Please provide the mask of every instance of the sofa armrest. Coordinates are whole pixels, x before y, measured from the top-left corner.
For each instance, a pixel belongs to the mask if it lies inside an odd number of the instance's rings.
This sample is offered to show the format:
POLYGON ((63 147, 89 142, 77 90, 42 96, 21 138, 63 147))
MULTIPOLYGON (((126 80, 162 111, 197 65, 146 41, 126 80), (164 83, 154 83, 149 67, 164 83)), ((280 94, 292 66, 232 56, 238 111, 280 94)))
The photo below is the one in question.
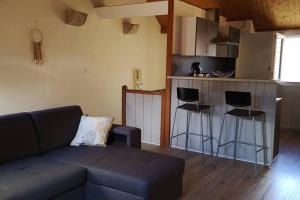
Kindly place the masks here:
POLYGON ((120 144, 125 145, 128 147, 141 148, 141 131, 139 128, 129 127, 130 126, 113 125, 110 134, 109 142, 113 144, 120 144))

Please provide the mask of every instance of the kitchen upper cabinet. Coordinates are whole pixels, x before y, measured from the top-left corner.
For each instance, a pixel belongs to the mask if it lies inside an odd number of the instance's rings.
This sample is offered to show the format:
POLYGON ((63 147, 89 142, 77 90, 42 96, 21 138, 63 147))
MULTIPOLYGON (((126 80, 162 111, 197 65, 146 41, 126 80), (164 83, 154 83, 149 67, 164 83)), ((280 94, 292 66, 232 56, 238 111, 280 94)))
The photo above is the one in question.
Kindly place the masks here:
POLYGON ((217 37, 218 31, 218 23, 211 21, 206 20, 201 18, 197 18, 197 22, 196 39, 196 46, 195 44, 196 51, 195 55, 200 56, 216 56, 216 44, 210 42, 216 37, 217 37))
POLYGON ((179 50, 179 54, 189 56, 191 56, 195 55, 195 42, 197 26, 196 25, 196 17, 181 17, 180 21, 181 25, 179 34, 179 41, 180 45, 179 50))
POLYGON ((240 51, 239 52, 240 54, 237 60, 236 73, 236 77, 243 78, 250 78, 260 79, 264 80, 273 79, 274 58, 275 52, 276 36, 275 32, 259 32, 257 33, 241 33, 240 51))
POLYGON ((240 30, 236 28, 232 27, 227 27, 219 28, 219 24, 216 22, 197 17, 182 17, 176 16, 174 20, 175 21, 174 25, 173 50, 173 54, 177 54, 187 56, 213 56, 222 57, 237 58, 239 54, 240 30))
POLYGON ((218 23, 204 19, 196 17, 182 17, 176 16, 174 22, 175 20, 174 26, 173 49, 173 53, 188 56, 216 56, 216 44, 212 43, 211 44, 211 40, 217 36, 218 32, 218 23))

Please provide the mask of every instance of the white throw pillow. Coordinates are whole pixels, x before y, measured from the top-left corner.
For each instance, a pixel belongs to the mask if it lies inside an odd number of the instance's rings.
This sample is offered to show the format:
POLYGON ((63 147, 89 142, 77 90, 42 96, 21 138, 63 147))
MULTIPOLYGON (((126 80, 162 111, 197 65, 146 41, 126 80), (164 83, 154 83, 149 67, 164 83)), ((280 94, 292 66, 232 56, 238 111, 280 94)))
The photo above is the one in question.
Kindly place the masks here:
POLYGON ((72 146, 88 145, 89 146, 101 146, 105 147, 107 142, 108 135, 110 130, 111 129, 114 118, 106 117, 94 117, 82 116, 81 119, 78 130, 75 137, 71 143, 72 146))

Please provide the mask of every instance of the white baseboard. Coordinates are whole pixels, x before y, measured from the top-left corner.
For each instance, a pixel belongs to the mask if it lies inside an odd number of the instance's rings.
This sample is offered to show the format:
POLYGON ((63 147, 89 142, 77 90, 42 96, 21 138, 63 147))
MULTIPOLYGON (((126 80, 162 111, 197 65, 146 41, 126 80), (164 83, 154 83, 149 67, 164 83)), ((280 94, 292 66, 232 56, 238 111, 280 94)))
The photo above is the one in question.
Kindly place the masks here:
POLYGON ((157 146, 160 146, 160 144, 154 143, 149 142, 141 141, 142 143, 149 144, 157 146))

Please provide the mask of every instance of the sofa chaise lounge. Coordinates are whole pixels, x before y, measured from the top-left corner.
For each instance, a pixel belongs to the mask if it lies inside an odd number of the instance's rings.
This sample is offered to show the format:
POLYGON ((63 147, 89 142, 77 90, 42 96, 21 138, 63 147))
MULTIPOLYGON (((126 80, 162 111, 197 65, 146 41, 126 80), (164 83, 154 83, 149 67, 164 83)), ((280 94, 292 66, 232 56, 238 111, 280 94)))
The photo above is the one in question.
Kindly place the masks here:
POLYGON ((111 130, 108 147, 89 147, 85 146, 75 147, 69 145, 75 136, 83 113, 79 106, 64 107, 26 113, 22 113, 0 116, 0 199, 12 199, 37 200, 41 199, 100 200, 167 200, 178 199, 182 192, 182 179, 184 171, 184 160, 174 157, 141 150, 141 134, 138 128, 115 125, 111 130))

